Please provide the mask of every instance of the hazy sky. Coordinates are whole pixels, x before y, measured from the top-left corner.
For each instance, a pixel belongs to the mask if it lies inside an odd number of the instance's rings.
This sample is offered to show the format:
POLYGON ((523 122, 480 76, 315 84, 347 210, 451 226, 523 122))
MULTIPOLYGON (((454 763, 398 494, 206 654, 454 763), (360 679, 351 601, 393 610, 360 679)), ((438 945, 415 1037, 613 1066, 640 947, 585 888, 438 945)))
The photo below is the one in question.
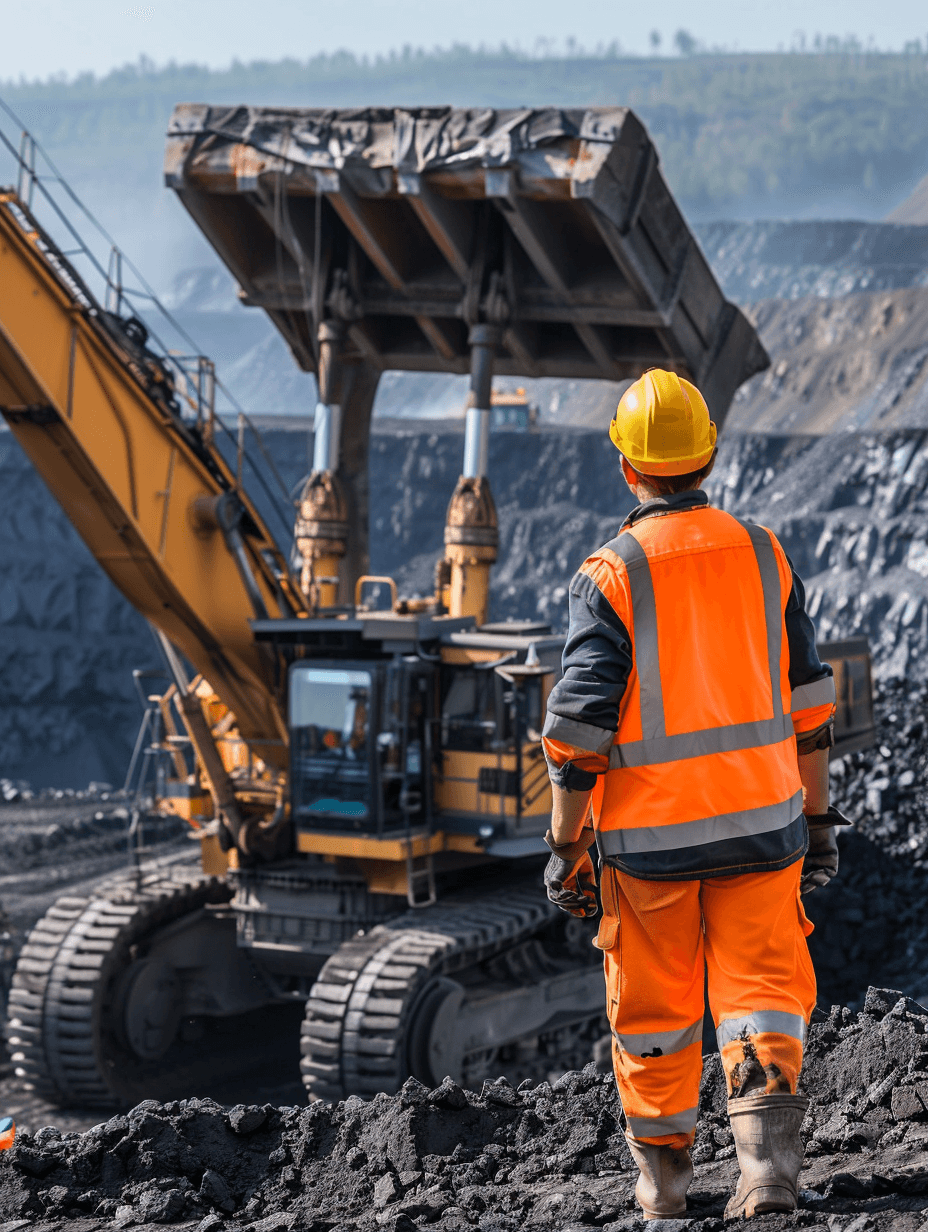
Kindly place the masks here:
POLYGON ((928 11, 923 0, 800 0, 702 0, 659 0, 650 4, 620 0, 151 0, 146 4, 117 0, 2 0, 4 18, 0 52, 0 80, 45 77, 62 71, 70 75, 86 70, 102 73, 145 54, 159 64, 171 59, 225 66, 232 60, 306 58, 314 53, 346 48, 359 53, 379 53, 408 44, 430 47, 458 41, 472 44, 510 42, 530 51, 543 38, 562 44, 571 37, 590 48, 617 39, 626 51, 646 52, 650 30, 657 28, 667 49, 675 31, 684 27, 705 44, 745 50, 771 50, 791 44, 796 32, 857 36, 885 48, 900 48, 908 40, 928 41, 928 11))

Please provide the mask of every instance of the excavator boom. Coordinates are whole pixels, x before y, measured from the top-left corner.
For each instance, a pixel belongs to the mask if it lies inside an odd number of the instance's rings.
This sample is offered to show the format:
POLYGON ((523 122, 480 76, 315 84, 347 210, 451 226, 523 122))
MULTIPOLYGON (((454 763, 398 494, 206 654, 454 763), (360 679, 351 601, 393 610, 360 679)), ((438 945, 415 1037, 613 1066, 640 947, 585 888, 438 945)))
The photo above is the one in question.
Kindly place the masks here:
POLYGON ((182 416, 166 364, 144 348, 146 330, 134 317, 128 322, 102 309, 56 246, 14 192, 3 192, 0 203, 0 409, 22 447, 105 572, 136 609, 178 648, 235 714, 241 735, 255 754, 276 767, 286 765, 287 731, 270 664, 253 638, 249 620, 257 616, 293 616, 306 607, 275 542, 214 443, 210 415, 200 421, 182 416))

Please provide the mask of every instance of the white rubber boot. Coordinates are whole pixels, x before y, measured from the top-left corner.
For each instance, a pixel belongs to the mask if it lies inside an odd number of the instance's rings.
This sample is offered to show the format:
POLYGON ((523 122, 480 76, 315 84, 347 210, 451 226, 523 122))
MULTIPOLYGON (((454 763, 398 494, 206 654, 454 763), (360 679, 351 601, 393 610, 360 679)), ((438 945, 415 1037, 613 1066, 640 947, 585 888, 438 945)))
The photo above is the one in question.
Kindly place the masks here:
POLYGON ((627 1142, 640 1172, 640 1176, 635 1189, 635 1196, 646 1220, 676 1218, 686 1214, 686 1194, 693 1178, 693 1167, 689 1148, 677 1148, 640 1142, 626 1135, 627 1142))
POLYGON ((752 1093, 728 1100, 728 1111, 741 1173, 736 1192, 725 1208, 725 1219, 748 1218, 757 1214, 794 1211, 797 1205, 797 1183, 804 1152, 799 1132, 809 1101, 803 1095, 752 1093))

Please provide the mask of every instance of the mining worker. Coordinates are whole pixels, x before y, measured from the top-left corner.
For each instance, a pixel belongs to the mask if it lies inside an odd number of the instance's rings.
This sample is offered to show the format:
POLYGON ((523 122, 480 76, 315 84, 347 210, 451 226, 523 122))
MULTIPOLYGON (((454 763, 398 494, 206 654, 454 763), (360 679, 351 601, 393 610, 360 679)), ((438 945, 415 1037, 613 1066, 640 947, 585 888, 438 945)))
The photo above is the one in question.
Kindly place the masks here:
POLYGON ((640 1172, 635 1194, 646 1218, 671 1218, 685 1213, 701 1075, 705 977, 729 1093, 729 1115, 742 1176, 725 1217, 795 1209, 802 1150, 799 1130, 808 1101, 796 1093, 805 1033, 817 994, 806 938, 811 931, 799 894, 837 873, 836 810, 829 810, 827 769, 836 700, 831 668, 819 660, 802 584, 773 533, 712 507, 701 487, 715 460, 716 429, 697 387, 671 372, 651 369, 624 393, 610 426, 625 481, 639 502, 611 541, 588 558, 571 582, 563 675, 550 694, 543 739, 554 794, 546 885, 550 899, 574 915, 596 914, 596 880, 589 848, 598 845, 603 916, 596 943, 603 951, 615 1073, 632 1154, 640 1172))

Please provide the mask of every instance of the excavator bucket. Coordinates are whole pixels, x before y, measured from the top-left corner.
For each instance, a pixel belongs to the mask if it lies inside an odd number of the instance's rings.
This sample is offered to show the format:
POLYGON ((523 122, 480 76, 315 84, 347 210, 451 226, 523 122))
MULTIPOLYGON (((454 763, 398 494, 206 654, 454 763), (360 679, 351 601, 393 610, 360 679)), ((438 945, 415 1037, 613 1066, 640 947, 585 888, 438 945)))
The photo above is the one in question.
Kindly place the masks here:
POLYGON ((301 367, 319 375, 321 401, 339 404, 341 479, 347 491, 348 572, 354 579, 367 570, 367 447, 371 406, 383 369, 474 374, 474 331, 493 331, 495 373, 523 377, 635 379, 648 367, 671 368, 699 385, 720 428, 737 387, 770 362, 750 322, 723 294, 661 175, 656 149, 638 118, 627 108, 491 110, 442 107, 334 110, 177 105, 166 136, 165 177, 237 280, 244 303, 265 308, 301 367), (344 378, 332 382, 324 347, 335 334, 343 339, 338 360, 344 378))
POLYGON ((245 302, 266 308, 303 369, 317 369, 317 325, 329 316, 345 320, 355 358, 382 370, 468 372, 468 326, 482 320, 498 323, 505 331, 494 369, 501 374, 619 380, 636 377, 648 366, 670 367, 700 385, 720 426, 737 386, 770 362, 752 327, 738 308, 727 302, 661 175, 656 149, 636 116, 627 108, 500 110, 443 107, 339 110, 181 105, 169 123, 165 164, 166 178, 237 279, 245 302))

